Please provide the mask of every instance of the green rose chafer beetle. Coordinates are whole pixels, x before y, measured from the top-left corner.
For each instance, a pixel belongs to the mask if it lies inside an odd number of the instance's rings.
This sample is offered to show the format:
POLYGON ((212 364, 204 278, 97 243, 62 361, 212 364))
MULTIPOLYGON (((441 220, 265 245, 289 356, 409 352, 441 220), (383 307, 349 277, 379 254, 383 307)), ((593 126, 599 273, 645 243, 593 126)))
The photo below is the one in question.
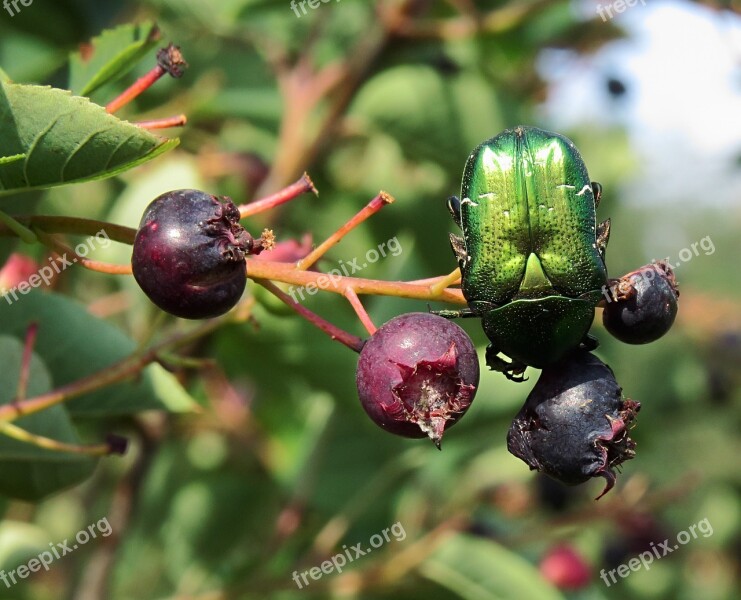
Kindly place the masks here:
POLYGON ((451 234, 451 244, 462 274, 462 291, 469 308, 461 311, 440 311, 446 317, 468 316, 481 318, 484 331, 491 342, 486 351, 486 362, 491 369, 503 372, 510 379, 521 381, 526 366, 541 368, 555 362, 579 346, 593 349, 598 343, 587 334, 607 279, 605 249, 609 236, 609 220, 597 225, 595 212, 601 193, 601 186, 589 179, 586 167, 574 144, 564 136, 532 127, 521 126, 503 132, 479 145, 470 155, 464 169, 461 199, 451 197, 447 203, 454 220, 462 231, 462 237, 451 234), (509 357, 511 362, 504 360, 499 354, 509 357))

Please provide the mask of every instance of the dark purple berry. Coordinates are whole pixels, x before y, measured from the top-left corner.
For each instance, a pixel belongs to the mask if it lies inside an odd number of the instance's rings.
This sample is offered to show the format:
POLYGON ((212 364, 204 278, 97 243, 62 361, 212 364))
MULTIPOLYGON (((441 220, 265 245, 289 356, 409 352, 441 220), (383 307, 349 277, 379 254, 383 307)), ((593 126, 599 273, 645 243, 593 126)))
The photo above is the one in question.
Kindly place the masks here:
POLYGON ((611 288, 611 293, 603 312, 603 323, 608 332, 621 341, 631 344, 643 344, 652 342, 660 338, 671 328, 677 313, 677 302, 679 294, 674 274, 670 266, 662 260, 654 264, 646 265, 621 277, 611 288))
POLYGON ((430 437, 439 448, 444 431, 455 423, 468 409, 474 397, 479 381, 479 364, 475 347, 465 331, 445 318, 427 313, 409 313, 393 318, 376 331, 361 350, 356 377, 359 397, 366 412, 377 425, 394 434, 412 438, 430 437))
POLYGON ((246 268, 245 255, 253 252, 254 240, 239 224, 239 210, 228 198, 221 199, 199 190, 176 190, 161 195, 150 204, 143 215, 133 246, 132 267, 135 279, 151 301, 163 310, 179 317, 194 319, 214 317, 225 313, 237 303, 243 293, 246 282, 246 268))
POLYGON ((538 381, 510 427, 507 440, 509 451, 529 465, 531 469, 540 471, 568 485, 580 484, 595 476, 605 477, 607 484, 600 497, 612 488, 616 478, 614 470, 624 461, 634 457, 635 444, 628 435, 628 429, 640 407, 638 402, 622 399, 622 389, 615 380, 612 370, 589 352, 577 351, 558 363, 543 369, 538 381))

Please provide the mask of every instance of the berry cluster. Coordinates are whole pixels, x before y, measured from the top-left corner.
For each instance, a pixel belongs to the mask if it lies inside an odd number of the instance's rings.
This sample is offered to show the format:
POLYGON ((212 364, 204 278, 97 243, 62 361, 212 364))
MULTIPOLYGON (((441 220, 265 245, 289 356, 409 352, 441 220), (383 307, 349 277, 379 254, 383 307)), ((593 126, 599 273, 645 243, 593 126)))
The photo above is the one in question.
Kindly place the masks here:
MULTIPOLYGON (((479 364, 475 346, 465 331, 444 317, 428 313, 407 313, 394 318, 376 330, 354 294, 346 293, 371 335, 368 340, 343 340, 338 330, 290 300, 276 287, 265 286, 293 308, 360 353, 355 382, 364 412, 380 427, 393 434, 411 438, 429 437, 439 449, 443 434, 465 414, 474 399, 479 381, 479 364)), ((272 232, 266 231, 256 240, 240 225, 240 210, 227 198, 219 198, 198 190, 175 190, 156 198, 144 213, 133 247, 132 271, 143 292, 160 308, 179 317, 194 319, 214 317, 229 311, 239 300, 246 286, 247 257, 274 247, 272 232)), ((582 346, 554 364, 546 366, 510 428, 507 440, 509 451, 531 467, 571 486, 601 475, 608 481, 603 494, 614 486, 616 467, 634 456, 635 444, 628 435, 641 403, 624 398, 611 369, 582 346)), ((603 314, 604 327, 613 335, 626 343, 641 344, 654 341, 668 331, 676 316, 678 292, 671 268, 662 262, 633 271, 613 283, 603 314)))

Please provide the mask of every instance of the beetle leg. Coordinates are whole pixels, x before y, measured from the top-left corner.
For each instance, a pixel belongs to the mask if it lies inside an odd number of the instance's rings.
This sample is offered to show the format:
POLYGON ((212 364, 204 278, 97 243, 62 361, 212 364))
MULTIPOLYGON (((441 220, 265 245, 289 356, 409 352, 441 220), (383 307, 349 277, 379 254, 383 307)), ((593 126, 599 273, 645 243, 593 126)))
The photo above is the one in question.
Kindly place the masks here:
POLYGON ((456 310, 449 310, 429 311, 433 314, 447 318, 469 318, 480 317, 487 312, 497 308, 497 305, 484 301, 474 301, 470 303, 468 308, 456 310))
POLYGON ((479 316, 482 316, 500 307, 494 303, 482 300, 474 300, 469 302, 469 306, 474 313, 479 316))
POLYGON ((580 344, 580 349, 583 349, 589 351, 596 349, 599 345, 599 342, 597 338, 589 334, 587 334, 580 344))
POLYGON ((597 226, 596 237, 596 241, 599 252, 604 262, 605 259, 605 252, 607 244, 609 240, 610 234, 610 227, 611 223, 609 218, 601 223, 597 226))
POLYGON ((517 361, 508 362, 498 356, 499 351, 489 343, 486 350, 485 357, 487 366, 492 370, 502 372, 508 380, 519 382, 523 382, 528 379, 522 376, 527 366, 517 361))
POLYGON ((595 201, 595 208, 599 206, 601 200, 602 194, 602 187, 600 183, 592 181, 591 184, 592 189, 595 201))
POLYGON ((456 257, 460 268, 462 269, 468 257, 467 253, 464 239, 461 237, 451 233, 449 234, 451 246, 456 257))
POLYGON ((514 382, 519 383, 523 382, 528 380, 529 378, 523 376, 525 366, 523 366, 521 371, 518 370, 514 371, 505 371, 504 374, 507 379, 514 382))
POLYGON ((448 310, 430 311, 430 313, 439 316, 441 316, 447 319, 462 318, 470 318, 480 316, 469 308, 465 308, 458 310, 448 310))
POLYGON ((462 229, 461 220, 461 203, 460 199, 456 196, 452 196, 448 198, 447 204, 448 209, 454 221, 458 227, 462 229))

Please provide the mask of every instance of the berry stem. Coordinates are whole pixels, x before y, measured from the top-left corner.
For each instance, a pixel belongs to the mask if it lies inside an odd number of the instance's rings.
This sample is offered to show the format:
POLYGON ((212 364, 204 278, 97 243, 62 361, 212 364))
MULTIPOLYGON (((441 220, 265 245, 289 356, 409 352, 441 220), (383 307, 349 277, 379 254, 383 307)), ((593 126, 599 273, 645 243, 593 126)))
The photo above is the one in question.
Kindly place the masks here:
POLYGON ((358 294, 364 294, 390 296, 413 299, 441 301, 457 304, 467 304, 460 289, 447 288, 434 295, 429 285, 419 285, 411 283, 376 280, 341 276, 334 276, 330 279, 327 274, 311 271, 297 270, 293 264, 250 259, 247 263, 247 276, 253 279, 270 280, 301 286, 312 284, 324 290, 344 295, 347 289, 352 289, 358 294))
POLYGON ((38 323, 34 322, 27 327, 21 364, 19 374, 19 378, 16 393, 16 400, 23 400, 26 396, 30 373, 32 356, 38 331, 38 323))
POLYGON ((132 275, 132 269, 130 264, 123 265, 119 265, 88 259, 80 256, 71 248, 59 240, 57 236, 38 231, 37 234, 42 243, 55 252, 66 258, 67 254, 73 256, 73 262, 82 266, 87 269, 98 272, 114 275, 132 275))
POLYGON ((15 218, 0 210, 0 223, 3 224, 23 241, 26 243, 35 243, 37 240, 33 231, 15 218))
MULTIPOLYGON (((104 233, 111 240, 130 245, 135 241, 136 229, 96 220, 62 216, 30 216, 26 215, 14 217, 16 221, 29 228, 36 231, 40 230, 46 233, 58 233, 94 236, 104 233)), ((11 227, 0 222, 0 236, 6 236, 19 237, 18 233, 11 227)))
MULTIPOLYGON (((416 280, 406 282, 417 285, 421 285, 432 286, 437 283, 449 277, 449 275, 445 275, 443 276, 439 276, 435 277, 416 280)), ((460 283, 457 281, 452 281, 451 284, 455 284, 460 283)))
MULTIPOLYGON (((310 271, 297 270, 295 264, 260 260, 248 260, 248 277, 282 282, 301 286, 311 283, 321 288, 343 295, 346 288, 351 288, 358 294, 393 296, 414 299, 439 301, 457 304, 466 304, 461 291, 453 288, 444 289, 439 292, 431 290, 430 283, 442 280, 445 276, 410 282, 392 282, 341 276, 333 276, 333 285, 326 285, 328 278, 326 274, 310 271)), ((136 229, 96 220, 57 216, 24 216, 15 218, 22 224, 33 227, 37 232, 76 234, 95 236, 103 230, 110 240, 132 245, 136 234, 136 229)), ((0 223, 0 236, 16 236, 12 229, 0 223)), ((113 270, 118 273, 123 273, 129 266, 116 265, 113 270)))
POLYGON ((318 196, 318 192, 308 174, 304 173, 300 179, 280 191, 261 199, 247 204, 243 204, 238 207, 240 212, 240 218, 243 219, 276 207, 280 205, 288 202, 308 192, 311 192, 318 196))
POLYGON ((226 319, 213 319, 204 322, 188 332, 175 335, 149 348, 135 353, 124 359, 88 376, 35 397, 0 406, 0 424, 13 421, 25 415, 36 413, 74 398, 124 380, 136 375, 150 364, 158 360, 159 353, 165 349, 173 349, 190 343, 214 331, 223 323, 226 319))
POLYGON ((71 444, 62 442, 43 436, 34 434, 9 422, 0 423, 0 433, 21 442, 28 443, 40 448, 61 452, 80 454, 97 457, 113 454, 123 454, 121 447, 125 448, 126 443, 122 444, 117 439, 106 444, 85 445, 71 444))
POLYGON ((351 288, 347 288, 344 293, 344 295, 348 300, 352 306, 361 322, 371 336, 375 333, 377 329, 371 319, 361 302, 356 292, 351 288))
POLYGON ((178 47, 171 44, 167 47, 159 50, 157 54, 158 64, 128 88, 124 92, 107 104, 105 108, 108 113, 113 114, 128 104, 153 85, 168 72, 174 78, 181 77, 187 65, 178 47))
POLYGON ((150 130, 164 129, 168 128, 185 126, 187 123, 187 118, 185 114, 176 115, 176 116, 160 119, 135 122, 134 124, 142 128, 150 130))
POLYGON ((332 339, 340 342, 349 348, 359 353, 364 345, 364 341, 360 338, 342 330, 306 308, 296 301, 270 281, 255 279, 255 282, 262 286, 277 297, 301 316, 329 335, 332 339))
POLYGON ((106 105, 106 110, 109 114, 113 114, 128 104, 141 94, 148 89, 162 77, 166 74, 165 69, 158 65, 141 77, 133 84, 113 100, 106 105))
POLYGON ((382 191, 353 217, 307 256, 296 263, 296 269, 308 269, 328 251, 342 240, 342 238, 359 225, 370 217, 378 212, 385 206, 394 202, 394 198, 386 192, 382 191))

